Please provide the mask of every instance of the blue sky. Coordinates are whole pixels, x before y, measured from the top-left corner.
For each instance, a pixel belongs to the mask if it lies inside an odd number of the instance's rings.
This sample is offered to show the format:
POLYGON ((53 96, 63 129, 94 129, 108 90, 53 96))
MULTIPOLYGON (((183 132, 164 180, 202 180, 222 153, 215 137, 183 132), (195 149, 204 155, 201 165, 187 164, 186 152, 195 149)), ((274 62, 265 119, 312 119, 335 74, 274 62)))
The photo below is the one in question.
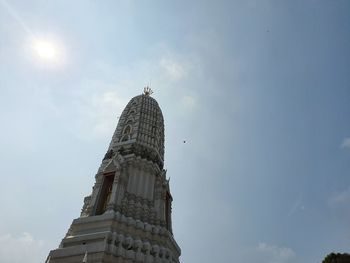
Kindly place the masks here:
POLYGON ((164 113, 166 134, 165 164, 170 178, 173 198, 173 227, 175 237, 182 249, 181 262, 202 262, 296 263, 319 262, 331 251, 350 252, 350 86, 350 1, 305 0, 287 1, 100 1, 10 1, 0 0, 0 116, 3 127, 0 131, 1 189, 2 211, 0 221, 0 257, 5 262, 43 262, 49 251, 57 247, 73 219, 79 216, 84 196, 90 194, 96 171, 107 148, 122 109, 132 97, 140 93, 149 82, 164 113), (41 58, 33 47, 34 41, 46 41, 53 44, 55 55, 52 59, 41 58))

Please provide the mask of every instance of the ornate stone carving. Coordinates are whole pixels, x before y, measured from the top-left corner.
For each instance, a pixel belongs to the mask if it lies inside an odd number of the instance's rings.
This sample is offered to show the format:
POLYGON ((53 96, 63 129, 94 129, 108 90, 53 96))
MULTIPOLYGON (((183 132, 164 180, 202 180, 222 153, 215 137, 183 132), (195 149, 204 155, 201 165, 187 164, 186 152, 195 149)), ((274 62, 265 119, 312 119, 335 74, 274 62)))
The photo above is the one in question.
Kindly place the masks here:
POLYGON ((84 199, 84 203, 83 207, 81 211, 81 215, 79 216, 84 217, 89 216, 90 210, 91 210, 89 206, 90 204, 91 199, 91 195, 87 196, 84 199))
POLYGON ((113 149, 111 149, 108 151, 107 152, 104 157, 103 160, 111 159, 113 157, 114 153, 113 149))
POLYGON ((164 122, 162 114, 157 102, 148 93, 131 99, 121 115, 116 129, 113 135, 111 142, 95 177, 96 181, 91 194, 85 198, 80 217, 74 220, 59 248, 50 252, 50 262, 55 263, 75 262, 79 258, 83 258, 85 253, 93 254, 93 262, 105 262, 154 263, 177 263, 181 252, 174 239, 171 232, 171 197, 169 187, 169 183, 166 178, 166 172, 163 168, 164 162, 164 122))

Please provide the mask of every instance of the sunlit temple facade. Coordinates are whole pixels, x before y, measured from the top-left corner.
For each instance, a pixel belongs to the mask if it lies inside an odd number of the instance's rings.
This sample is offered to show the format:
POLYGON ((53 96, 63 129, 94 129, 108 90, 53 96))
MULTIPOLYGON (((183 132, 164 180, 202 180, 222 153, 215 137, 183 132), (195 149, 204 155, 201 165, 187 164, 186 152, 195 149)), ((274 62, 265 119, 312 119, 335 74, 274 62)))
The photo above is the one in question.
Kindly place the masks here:
POLYGON ((122 113, 108 149, 104 157, 95 177, 96 181, 92 189, 92 194, 84 198, 84 204, 79 218, 74 219, 66 235, 63 239, 58 249, 50 251, 46 261, 50 263, 113 263, 150 262, 178 263, 181 251, 174 238, 172 232, 171 209, 172 197, 164 168, 164 124, 162 112, 156 100, 150 96, 151 90, 146 88, 143 94, 132 98, 122 113))

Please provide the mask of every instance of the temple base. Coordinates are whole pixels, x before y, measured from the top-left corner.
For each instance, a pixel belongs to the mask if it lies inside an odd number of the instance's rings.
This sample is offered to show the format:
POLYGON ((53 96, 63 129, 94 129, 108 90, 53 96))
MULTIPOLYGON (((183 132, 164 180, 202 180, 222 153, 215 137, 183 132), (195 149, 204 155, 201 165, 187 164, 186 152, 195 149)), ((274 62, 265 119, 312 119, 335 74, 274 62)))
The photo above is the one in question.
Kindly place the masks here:
POLYGON ((126 217, 117 212, 108 212, 102 215, 78 218, 74 220, 66 236, 61 243, 60 248, 50 251, 50 263, 82 263, 87 252, 87 259, 86 263, 121 263, 144 262, 151 263, 155 262, 170 263, 179 263, 180 249, 173 238, 171 233, 165 228, 141 222, 130 217, 126 217))

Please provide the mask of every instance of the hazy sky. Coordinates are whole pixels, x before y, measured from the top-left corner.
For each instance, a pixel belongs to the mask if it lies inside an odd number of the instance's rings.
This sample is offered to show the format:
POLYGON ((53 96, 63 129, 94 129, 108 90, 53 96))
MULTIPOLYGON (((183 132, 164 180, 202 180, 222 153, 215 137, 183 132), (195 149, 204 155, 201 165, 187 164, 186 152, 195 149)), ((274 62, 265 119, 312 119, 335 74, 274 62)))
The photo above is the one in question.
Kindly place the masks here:
POLYGON ((90 194, 96 172, 105 153, 122 109, 132 97, 141 93, 144 86, 150 83, 165 118, 166 138, 165 166, 168 170, 173 198, 173 223, 174 235, 182 250, 181 262, 318 263, 331 251, 350 252, 350 17, 350 0, 236 1, 98 1, 0 0, 0 118, 2 125, 0 132, 1 187, 0 258, 3 263, 43 262, 50 250, 57 248, 74 218, 79 216, 84 196, 90 194))

